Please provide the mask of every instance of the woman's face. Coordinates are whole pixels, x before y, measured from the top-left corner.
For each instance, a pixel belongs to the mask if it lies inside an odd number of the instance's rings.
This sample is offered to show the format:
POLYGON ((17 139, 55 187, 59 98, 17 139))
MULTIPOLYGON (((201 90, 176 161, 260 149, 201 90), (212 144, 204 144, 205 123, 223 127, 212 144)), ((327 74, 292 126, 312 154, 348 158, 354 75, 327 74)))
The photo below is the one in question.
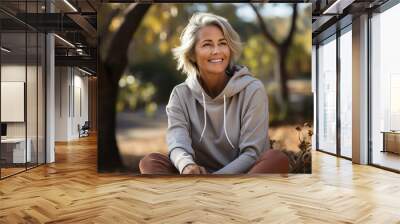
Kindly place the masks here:
POLYGON ((197 41, 195 45, 195 49, 194 53, 196 62, 201 74, 219 74, 224 73, 229 64, 230 58, 230 49, 228 45, 227 41, 224 37, 222 32, 219 27, 214 25, 210 25, 202 28, 198 31, 197 36, 197 41))

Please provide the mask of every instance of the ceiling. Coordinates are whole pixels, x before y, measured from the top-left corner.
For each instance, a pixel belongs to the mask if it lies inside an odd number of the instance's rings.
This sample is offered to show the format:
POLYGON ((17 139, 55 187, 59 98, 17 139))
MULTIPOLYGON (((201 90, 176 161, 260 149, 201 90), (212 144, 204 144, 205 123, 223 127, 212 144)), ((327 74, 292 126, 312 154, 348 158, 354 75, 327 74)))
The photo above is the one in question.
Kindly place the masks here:
POLYGON ((360 15, 362 13, 367 13, 368 11, 372 11, 388 1, 389 0, 312 0, 312 26, 313 44, 317 43, 321 40, 335 33, 337 29, 343 28, 351 23, 352 17, 360 15))
MULTIPOLYGON (((96 69, 97 47, 97 12, 102 2, 132 2, 134 1, 112 0, 50 0, 46 10, 45 0, 32 2, 9 0, 1 0, 0 5, 0 19, 3 32, 17 33, 23 31, 28 28, 42 32, 56 32, 62 39, 56 38, 55 42, 56 46, 56 63, 59 65, 67 65, 76 66, 80 62, 94 70, 96 69), (74 47, 62 40, 66 40, 74 45, 74 47), (52 7, 52 13, 48 13, 52 7)), ((352 17, 364 12, 375 9, 389 0, 312 0, 298 1, 294 0, 293 2, 310 2, 314 5, 312 6, 313 40, 314 43, 336 31, 337 27, 344 26, 351 23, 352 17)), ((14 41, 15 49, 23 49, 16 46, 24 46, 19 37, 13 38, 11 34, 4 38, 11 38, 7 42, 14 41)), ((285 2, 280 0, 272 0, 271 2, 285 2)), ((29 46, 27 51, 30 52, 29 46)))
POLYGON ((59 36, 55 38, 55 43, 56 65, 71 66, 80 66, 95 71, 97 66, 96 64, 97 52, 97 11, 100 5, 101 0, 49 0, 46 7, 45 0, 33 1, 32 2, 13 0, 0 0, 0 19, 2 34, 2 45, 13 50, 6 55, 8 59, 16 61, 25 58, 25 54, 29 58, 36 54, 36 44, 30 42, 34 35, 27 35, 28 46, 25 42, 25 31, 31 32, 54 32, 59 36))

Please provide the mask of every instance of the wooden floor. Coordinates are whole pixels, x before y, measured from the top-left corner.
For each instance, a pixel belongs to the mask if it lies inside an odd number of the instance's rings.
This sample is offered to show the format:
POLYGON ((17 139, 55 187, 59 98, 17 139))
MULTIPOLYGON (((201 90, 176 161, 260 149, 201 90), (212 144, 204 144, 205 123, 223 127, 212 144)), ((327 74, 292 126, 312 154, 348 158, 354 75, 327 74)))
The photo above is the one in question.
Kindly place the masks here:
POLYGON ((374 151, 373 157, 372 159, 374 164, 380 165, 386 167, 397 170, 400 170, 400 154, 397 154, 389 152, 382 152, 378 150, 374 151))
POLYGON ((26 169, 25 167, 21 168, 20 167, 16 168, 0 168, 1 170, 1 178, 3 178, 17 173, 25 171, 26 169))
POLYGON ((94 136, 80 141, 56 145, 56 163, 39 167, 0 181, 0 223, 185 223, 386 223, 400 223, 400 175, 368 166, 352 165, 350 161, 337 158, 326 154, 313 152, 313 175, 292 175, 286 176, 276 175, 229 177, 164 177, 160 178, 138 177, 128 175, 100 174, 96 173, 96 142, 94 136))

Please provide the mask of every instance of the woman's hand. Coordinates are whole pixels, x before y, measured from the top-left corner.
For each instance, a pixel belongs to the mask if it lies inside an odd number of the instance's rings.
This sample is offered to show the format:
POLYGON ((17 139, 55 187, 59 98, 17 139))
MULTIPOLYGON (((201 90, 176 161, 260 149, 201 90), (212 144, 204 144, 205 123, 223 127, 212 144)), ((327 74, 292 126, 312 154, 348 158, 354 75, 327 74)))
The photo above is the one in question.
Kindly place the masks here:
POLYGON ((200 166, 199 165, 200 170, 200 174, 208 174, 208 173, 204 167, 200 166))
POLYGON ((188 165, 183 169, 182 174, 206 174, 208 173, 204 167, 200 166, 199 166, 196 164, 190 164, 188 165))

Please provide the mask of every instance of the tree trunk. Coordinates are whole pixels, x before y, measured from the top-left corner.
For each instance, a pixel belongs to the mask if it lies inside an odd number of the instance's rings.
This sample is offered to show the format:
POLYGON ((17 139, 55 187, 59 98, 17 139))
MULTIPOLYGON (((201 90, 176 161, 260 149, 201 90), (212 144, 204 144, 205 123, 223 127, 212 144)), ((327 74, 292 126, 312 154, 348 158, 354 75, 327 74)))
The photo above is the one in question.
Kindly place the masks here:
MULTIPOLYGON (((293 3, 292 9, 293 7, 293 14, 291 20, 291 24, 289 32, 286 38, 282 42, 278 42, 270 32, 267 28, 267 26, 257 8, 251 2, 250 5, 254 11, 259 22, 261 30, 265 38, 270 41, 275 48, 277 52, 278 56, 279 71, 280 75, 279 82, 279 93, 277 94, 278 102, 281 111, 280 114, 279 119, 284 119, 288 116, 289 94, 289 90, 287 85, 288 79, 288 75, 286 67, 286 62, 288 51, 293 39, 296 29, 297 9, 297 5, 293 3)), ((277 81, 279 79, 275 77, 277 81)))
POLYGON ((124 21, 116 32, 112 34, 112 40, 104 56, 103 55, 98 57, 99 62, 98 67, 99 74, 98 79, 99 83, 98 102, 98 117, 99 121, 98 136, 98 172, 125 171, 116 141, 116 105, 119 86, 118 83, 127 65, 127 50, 133 35, 139 26, 142 20, 149 8, 151 4, 133 4, 124 11, 124 21))
POLYGON ((119 152, 116 141, 115 134, 115 117, 116 113, 115 106, 118 90, 118 85, 116 85, 112 75, 104 75, 107 74, 111 74, 110 69, 107 69, 104 63, 100 63, 99 65, 98 92, 98 121, 99 119, 98 128, 98 172, 115 171, 122 171, 123 169, 121 158, 119 152))
POLYGON ((277 90, 275 95, 276 97, 277 104, 279 109, 279 111, 281 111, 284 105, 284 101, 283 97, 281 81, 281 69, 280 71, 281 65, 281 58, 279 57, 278 56, 274 63, 274 67, 273 72, 274 70, 274 76, 275 82, 277 86, 277 90))
POLYGON ((280 79, 280 87, 281 95, 283 100, 283 104, 281 108, 281 113, 280 113, 282 118, 286 118, 288 114, 289 108, 289 98, 288 79, 288 75, 286 67, 287 51, 287 49, 288 48, 284 47, 280 49, 279 57, 280 79))
POLYGON ((279 52, 279 63, 281 78, 280 76, 280 81, 282 96, 284 101, 287 102, 288 102, 289 96, 289 92, 287 83, 288 79, 288 76, 286 66, 287 50, 281 48, 279 52))

